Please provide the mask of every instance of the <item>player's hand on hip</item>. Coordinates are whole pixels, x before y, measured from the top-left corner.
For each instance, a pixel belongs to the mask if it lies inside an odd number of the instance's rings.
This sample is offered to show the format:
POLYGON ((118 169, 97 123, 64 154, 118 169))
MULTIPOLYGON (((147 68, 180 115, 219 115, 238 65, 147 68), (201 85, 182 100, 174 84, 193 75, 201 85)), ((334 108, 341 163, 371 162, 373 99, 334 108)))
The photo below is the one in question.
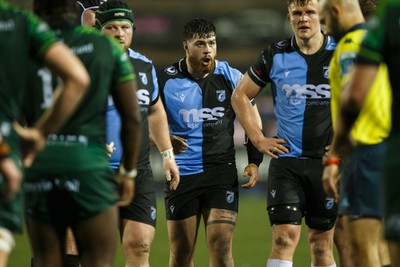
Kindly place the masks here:
POLYGON ((283 145, 289 143, 285 140, 272 137, 265 137, 262 141, 256 142, 256 146, 259 151, 263 153, 268 155, 273 158, 278 158, 278 154, 282 155, 288 153, 290 153, 289 152, 288 148, 283 145))
POLYGON ((178 167, 175 161, 175 159, 168 159, 163 161, 163 168, 165 172, 166 181, 170 182, 169 183, 169 186, 171 190, 176 190, 177 186, 178 187, 180 180, 179 168, 178 167))
POLYGON ((118 193, 120 197, 120 199, 117 203, 118 206, 125 206, 129 205, 132 201, 134 197, 135 191, 135 178, 119 173, 117 175, 116 181, 117 179, 117 185, 118 193))
POLYGON ((241 185, 242 188, 249 189, 253 188, 255 186, 259 179, 259 169, 257 165, 253 163, 249 163, 245 168, 243 173, 243 177, 248 177, 249 179, 250 180, 246 183, 241 185))
POLYGON ((181 154, 182 153, 186 151, 189 147, 187 143, 187 139, 185 139, 181 137, 174 135, 170 135, 171 142, 173 147, 173 151, 175 155, 181 154))
POLYGON ((322 179, 323 188, 325 192, 328 197, 333 197, 335 200, 335 202, 338 202, 339 200, 338 181, 339 183, 339 165, 333 164, 332 165, 328 165, 324 167, 324 169, 322 179))
POLYGON ((36 154, 40 151, 45 147, 46 139, 44 135, 36 128, 25 128, 21 126, 18 122, 14 122, 13 127, 21 139, 22 159, 25 167, 30 167, 33 162, 36 154))

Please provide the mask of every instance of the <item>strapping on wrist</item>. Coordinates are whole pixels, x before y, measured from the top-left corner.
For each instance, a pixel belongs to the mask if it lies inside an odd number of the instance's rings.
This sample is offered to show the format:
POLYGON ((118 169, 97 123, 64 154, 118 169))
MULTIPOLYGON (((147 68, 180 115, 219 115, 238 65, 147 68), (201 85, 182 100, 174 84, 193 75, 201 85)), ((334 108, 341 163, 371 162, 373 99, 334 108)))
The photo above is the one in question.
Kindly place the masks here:
POLYGON ((160 153, 162 157, 163 161, 171 159, 172 159, 176 158, 174 157, 173 148, 172 148, 165 150, 160 153))
POLYGON ((124 168, 122 164, 121 164, 119 168, 119 174, 127 177, 133 179, 137 176, 137 170, 138 169, 134 168, 129 171, 128 171, 124 168))

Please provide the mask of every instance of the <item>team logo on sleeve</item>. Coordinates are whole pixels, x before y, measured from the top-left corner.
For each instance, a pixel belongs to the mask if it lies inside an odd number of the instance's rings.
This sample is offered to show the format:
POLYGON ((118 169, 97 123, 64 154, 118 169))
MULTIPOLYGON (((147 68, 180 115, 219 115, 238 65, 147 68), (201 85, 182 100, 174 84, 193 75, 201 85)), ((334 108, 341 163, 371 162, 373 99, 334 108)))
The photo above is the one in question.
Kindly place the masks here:
POLYGON ((288 45, 288 41, 286 40, 282 40, 284 41, 281 41, 275 44, 276 48, 281 49, 283 49, 287 47, 288 45))
POLYGON ((334 207, 334 198, 328 197, 325 199, 325 205, 326 209, 330 210, 331 209, 334 207))
POLYGON ((230 191, 226 191, 226 200, 229 204, 233 203, 234 199, 234 192, 230 191))
POLYGON ((170 75, 174 75, 177 74, 177 69, 173 66, 171 66, 167 68, 166 67, 165 72, 170 75))
POLYGON ((47 23, 43 22, 41 22, 37 27, 37 31, 40 32, 44 32, 49 30, 49 27, 47 23))
POLYGON ((324 66, 323 69, 323 75, 327 80, 329 77, 329 66, 324 66))
POLYGON ((144 72, 138 72, 139 75, 141 79, 141 81, 143 85, 147 85, 148 83, 147 74, 144 72))
POLYGON ((221 102, 223 102, 226 98, 226 94, 225 90, 217 90, 216 92, 218 101, 221 102))

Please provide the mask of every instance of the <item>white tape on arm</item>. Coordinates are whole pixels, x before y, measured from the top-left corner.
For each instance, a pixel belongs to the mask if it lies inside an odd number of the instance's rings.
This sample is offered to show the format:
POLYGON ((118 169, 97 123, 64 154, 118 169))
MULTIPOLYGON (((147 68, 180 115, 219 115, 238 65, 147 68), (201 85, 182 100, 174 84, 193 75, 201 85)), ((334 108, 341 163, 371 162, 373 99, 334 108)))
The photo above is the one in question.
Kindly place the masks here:
POLYGON ((165 150, 161 152, 162 159, 165 161, 165 160, 174 159, 174 157, 173 148, 171 148, 166 150, 165 150))

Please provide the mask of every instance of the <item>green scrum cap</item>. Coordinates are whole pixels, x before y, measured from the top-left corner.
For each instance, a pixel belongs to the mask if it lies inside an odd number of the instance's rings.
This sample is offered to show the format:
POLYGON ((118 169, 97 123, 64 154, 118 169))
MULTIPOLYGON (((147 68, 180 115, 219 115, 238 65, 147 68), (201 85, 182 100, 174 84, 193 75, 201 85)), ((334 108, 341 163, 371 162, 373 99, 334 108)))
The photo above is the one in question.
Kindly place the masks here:
POLYGON ((96 12, 96 24, 99 29, 101 29, 106 24, 113 21, 126 21, 130 22, 134 30, 135 29, 133 11, 129 8, 127 4, 121 1, 108 1, 101 5, 100 6, 98 10, 96 12))

